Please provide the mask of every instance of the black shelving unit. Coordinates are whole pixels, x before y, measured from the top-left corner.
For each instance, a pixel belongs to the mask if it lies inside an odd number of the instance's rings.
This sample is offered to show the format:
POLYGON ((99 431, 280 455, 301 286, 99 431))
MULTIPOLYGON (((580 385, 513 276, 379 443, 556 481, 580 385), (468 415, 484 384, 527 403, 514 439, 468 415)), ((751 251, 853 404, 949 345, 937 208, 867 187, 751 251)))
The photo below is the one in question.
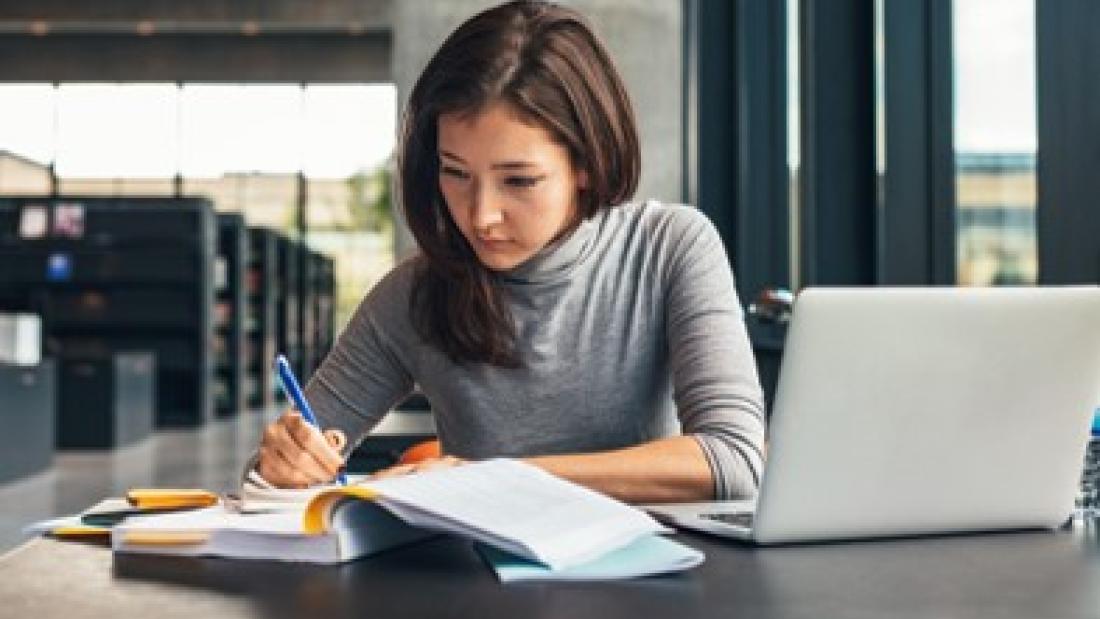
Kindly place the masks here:
POLYGON ((204 198, 68 196, 19 196, 0 199, 0 299, 43 316, 45 353, 57 357, 102 357, 114 352, 149 351, 156 355, 157 426, 195 426, 212 417, 211 392, 214 288, 213 271, 216 240, 215 216, 210 201, 204 198))
POLYGON ((334 265, 332 259, 316 251, 303 249, 302 311, 301 328, 303 347, 303 362, 306 375, 311 375, 318 368, 332 346, 335 320, 335 292, 334 265))
POLYGON ((300 245, 300 291, 299 302, 300 306, 299 317, 300 351, 300 379, 305 382, 315 369, 314 363, 316 356, 318 343, 315 338, 317 317, 316 299, 317 293, 316 283, 317 259, 317 253, 309 249, 304 243, 300 245))
POLYGON ((311 364, 314 371, 318 368, 333 345, 335 329, 335 281, 334 264, 332 259, 322 254, 314 253, 312 259, 315 263, 312 284, 314 291, 313 301, 314 309, 314 328, 311 338, 314 343, 313 348, 313 355, 311 364))
POLYGON ((245 285, 247 304, 245 324, 245 383, 246 403, 251 409, 262 410, 268 409, 274 404, 275 392, 271 363, 276 353, 277 233, 267 228, 248 228, 249 246, 248 259, 245 275, 245 285))
MULTIPOLYGON (((302 360, 300 310, 301 288, 300 268, 301 254, 299 243, 279 233, 276 242, 276 274, 274 279, 275 309, 275 333, 276 353, 285 355, 294 371, 302 381, 303 368, 302 360)), ((276 401, 285 401, 280 391, 276 390, 276 401)))
POLYGON ((214 267, 215 278, 214 333, 213 346, 215 365, 213 388, 215 414, 219 417, 235 416, 245 406, 244 391, 245 361, 244 348, 244 326, 246 305, 244 283, 245 264, 248 251, 248 238, 243 216, 238 213, 223 213, 217 215, 218 229, 218 252, 214 267))

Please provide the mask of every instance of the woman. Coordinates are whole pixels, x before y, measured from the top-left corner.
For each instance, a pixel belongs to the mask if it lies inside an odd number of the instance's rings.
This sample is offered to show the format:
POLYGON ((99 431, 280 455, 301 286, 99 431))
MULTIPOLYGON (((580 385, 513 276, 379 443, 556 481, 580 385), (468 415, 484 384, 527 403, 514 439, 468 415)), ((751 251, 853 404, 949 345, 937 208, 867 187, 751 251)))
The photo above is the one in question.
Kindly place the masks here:
POLYGON ((647 502, 745 498, 755 494, 761 469, 764 428, 763 400, 723 244, 710 222, 694 208, 649 203, 625 204, 636 188, 640 165, 638 141, 627 93, 605 49, 578 13, 552 4, 524 1, 502 5, 473 17, 451 34, 425 68, 409 98, 398 155, 403 212, 422 252, 395 267, 368 295, 305 390, 327 437, 290 410, 265 430, 256 471, 272 485, 298 487, 331 480, 342 464, 343 435, 359 439, 418 384, 432 404, 444 456, 415 466, 394 467, 381 475, 403 474, 493 456, 519 457, 556 475, 630 502, 647 502))

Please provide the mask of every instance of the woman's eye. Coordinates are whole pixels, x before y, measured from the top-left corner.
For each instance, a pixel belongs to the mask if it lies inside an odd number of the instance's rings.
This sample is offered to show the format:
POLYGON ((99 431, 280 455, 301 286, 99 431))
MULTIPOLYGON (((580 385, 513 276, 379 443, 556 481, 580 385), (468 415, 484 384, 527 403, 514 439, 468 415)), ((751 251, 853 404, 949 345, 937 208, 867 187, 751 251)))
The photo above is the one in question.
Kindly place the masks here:
POLYGON ((459 179, 465 179, 469 176, 465 172, 457 168, 446 166, 442 166, 440 170, 442 174, 453 177, 459 179))
POLYGON ((528 188, 535 185, 545 177, 542 176, 510 176, 505 179, 505 181, 508 186, 520 188, 528 188))

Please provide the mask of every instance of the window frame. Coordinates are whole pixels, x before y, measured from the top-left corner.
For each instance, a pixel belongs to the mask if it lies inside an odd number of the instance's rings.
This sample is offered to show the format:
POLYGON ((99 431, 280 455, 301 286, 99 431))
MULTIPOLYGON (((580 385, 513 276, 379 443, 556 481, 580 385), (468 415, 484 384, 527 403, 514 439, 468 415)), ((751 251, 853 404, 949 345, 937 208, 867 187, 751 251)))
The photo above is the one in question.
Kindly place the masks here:
POLYGON ((1039 258, 1039 284, 1100 284, 1100 210, 1095 203, 1095 197, 1100 194, 1100 177, 1094 167, 1098 159, 1095 136, 1100 135, 1100 88, 1093 76, 1100 74, 1100 38, 1095 37, 1095 26, 1100 20, 1100 5, 1088 0, 1066 0, 1062 2, 1036 2, 1037 104, 1038 111, 1037 208, 1036 218, 1039 258))

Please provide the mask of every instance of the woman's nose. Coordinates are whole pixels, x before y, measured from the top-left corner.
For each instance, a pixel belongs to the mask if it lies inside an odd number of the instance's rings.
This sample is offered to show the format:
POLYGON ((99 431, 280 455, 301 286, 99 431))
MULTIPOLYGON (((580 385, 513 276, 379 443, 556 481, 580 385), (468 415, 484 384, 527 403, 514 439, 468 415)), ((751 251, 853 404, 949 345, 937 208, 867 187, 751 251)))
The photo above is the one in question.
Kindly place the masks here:
POLYGON ((503 218, 499 202, 491 190, 480 188, 474 193, 471 208, 471 223, 474 228, 479 231, 487 230, 501 223, 503 218))

